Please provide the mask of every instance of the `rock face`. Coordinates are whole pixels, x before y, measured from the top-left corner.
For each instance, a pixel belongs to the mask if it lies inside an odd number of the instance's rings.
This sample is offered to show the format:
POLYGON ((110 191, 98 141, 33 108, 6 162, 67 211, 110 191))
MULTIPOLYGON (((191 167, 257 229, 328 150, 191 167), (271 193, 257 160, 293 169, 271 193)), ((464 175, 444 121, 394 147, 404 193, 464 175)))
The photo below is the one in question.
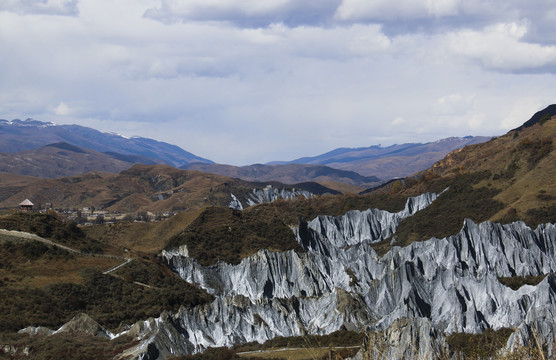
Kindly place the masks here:
POLYGON ((434 328, 427 318, 403 318, 395 321, 383 332, 373 332, 369 333, 364 345, 354 360, 380 360, 427 359, 447 359, 452 358, 452 352, 442 332, 434 328))
MULTIPOLYGON (((272 202, 278 199, 293 199, 297 197, 302 196, 309 199, 315 195, 306 190, 291 188, 293 189, 280 189, 276 188, 271 185, 269 185, 262 189, 253 189, 251 193, 247 194, 245 201, 247 206, 251 206, 263 203, 272 202)), ((232 200, 228 206, 238 210, 243 210, 244 206, 238 198, 233 194, 231 194, 232 200)))
POLYGON ((478 333, 488 328, 510 327, 518 329, 508 340, 508 349, 521 345, 536 336, 543 345, 552 346, 556 329, 556 247, 556 227, 551 224, 540 225, 535 231, 521 222, 505 225, 486 222, 478 225, 467 219, 458 235, 414 243, 404 248, 394 246, 385 256, 379 257, 370 245, 395 233, 400 221, 427 206, 436 199, 437 194, 425 194, 408 200, 404 210, 394 213, 373 209, 365 211, 351 211, 340 217, 321 216, 292 230, 306 252, 300 253, 290 251, 279 253, 262 250, 237 265, 221 263, 206 268, 190 257, 185 247, 161 253, 167 264, 186 281, 197 284, 216 296, 214 303, 192 309, 187 309, 135 324, 132 332, 141 342, 127 354, 129 358, 161 359, 170 354, 181 354, 202 351, 208 347, 230 346, 235 343, 255 341, 262 342, 277 336, 296 336, 306 334, 328 334, 341 328, 380 331, 386 336, 384 352, 390 358, 430 358, 447 350, 443 334, 458 332, 478 333), (549 274, 538 286, 523 286, 515 291, 501 284, 497 277, 536 275, 549 274), (414 350, 415 340, 420 345, 414 350))
POLYGON ((58 329, 55 333, 82 333, 93 336, 102 337, 109 339, 113 338, 115 336, 113 334, 105 329, 101 326, 94 320, 84 313, 77 315, 68 322, 58 329))

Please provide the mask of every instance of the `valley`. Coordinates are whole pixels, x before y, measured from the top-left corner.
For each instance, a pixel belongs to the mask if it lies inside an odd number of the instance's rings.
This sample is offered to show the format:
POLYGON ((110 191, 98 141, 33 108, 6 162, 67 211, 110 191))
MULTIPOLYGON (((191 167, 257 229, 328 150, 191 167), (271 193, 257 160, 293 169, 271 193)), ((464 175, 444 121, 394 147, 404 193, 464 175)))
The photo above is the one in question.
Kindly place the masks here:
MULTIPOLYGON (((339 192, 340 187, 322 185, 343 179, 348 186, 373 185, 372 179, 346 172, 332 176, 329 169, 312 166, 314 182, 298 181, 297 166, 289 166, 287 178, 268 166, 224 169, 231 177, 216 174, 217 165, 187 165, 201 170, 186 170, 163 164, 134 164, 116 173, 101 170, 59 177, 1 173, 0 208, 0 291, 1 297, 0 358, 32 359, 49 358, 132 359, 343 358, 364 359, 529 358, 543 359, 556 357, 556 202, 555 163, 556 119, 550 106, 524 125, 501 136, 453 150, 427 169, 356 192, 339 192), (26 197, 39 204, 52 203, 55 209, 95 208, 118 214, 176 214, 156 221, 126 221, 80 225, 62 211, 24 212, 13 209, 26 197)), ((64 151, 85 151, 63 145, 64 151)))

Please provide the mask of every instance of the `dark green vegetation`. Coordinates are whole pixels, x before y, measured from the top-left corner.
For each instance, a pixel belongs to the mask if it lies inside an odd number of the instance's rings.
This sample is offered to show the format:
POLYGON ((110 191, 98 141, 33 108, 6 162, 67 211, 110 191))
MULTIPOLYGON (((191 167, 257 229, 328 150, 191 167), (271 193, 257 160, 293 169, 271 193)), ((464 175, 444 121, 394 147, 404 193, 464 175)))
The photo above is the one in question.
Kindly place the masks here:
POLYGON ((505 346, 509 336, 513 333, 513 329, 503 328, 504 329, 496 330, 488 329, 480 334, 455 333, 447 337, 447 341, 454 351, 462 353, 466 359, 490 358, 495 356, 498 350, 505 346))
POLYGON ((262 344, 256 343, 251 343, 234 346, 233 349, 237 352, 253 351, 276 348, 282 348, 286 347, 291 348, 299 348, 310 347, 314 348, 319 347, 340 347, 359 346, 363 344, 365 338, 365 334, 358 332, 344 330, 340 330, 327 335, 318 336, 316 335, 310 335, 294 337, 279 337, 269 340, 262 344))
POLYGON ((238 264, 244 258, 263 248, 279 251, 292 250, 303 251, 296 241, 292 231, 282 221, 271 219, 261 219, 251 212, 244 212, 227 208, 208 208, 182 233, 171 238, 167 247, 177 247, 182 244, 187 244, 190 255, 204 265, 212 265, 218 261, 222 261, 233 264, 238 264))
POLYGON ((60 244, 72 247, 83 252, 92 253, 103 253, 106 246, 87 237, 81 229, 77 226, 75 222, 64 222, 59 214, 55 212, 41 213, 32 213, 12 212, 0 216, 0 229, 14 230, 32 233, 44 238, 52 239, 60 244))
POLYGON ((66 250, 57 247, 44 244, 40 242, 32 241, 2 241, 0 244, 0 254, 5 255, 0 258, 0 269, 9 269, 14 267, 13 261, 17 258, 17 254, 20 253, 25 260, 36 260, 42 258, 46 258, 49 260, 57 260, 62 259, 66 261, 75 257, 73 254, 66 250))
POLYGON ((527 153, 527 160, 528 164, 531 169, 535 167, 539 162, 542 159, 548 155, 553 149, 553 140, 550 138, 539 138, 533 139, 527 138, 519 142, 519 146, 513 152, 522 153, 527 153))
POLYGON ((46 337, 44 336, 38 336, 30 337, 24 334, 4 334, 0 333, 0 344, 4 344, 9 343, 15 350, 15 354, 11 355, 0 352, 0 359, 55 360, 73 360, 77 359, 84 360, 107 360, 112 359, 126 349, 137 344, 135 340, 127 336, 123 336, 111 341, 107 339, 92 336, 84 334, 66 333, 61 333, 46 337), (29 355, 24 354, 24 349, 28 349, 29 355))
POLYGON ((547 223, 551 222, 551 223, 555 222, 556 218, 556 205, 553 204, 549 205, 544 205, 538 208, 534 209, 528 209, 525 214, 527 223, 534 227, 535 226, 540 224, 547 223))
POLYGON ((44 257, 50 258, 54 256, 64 257, 65 261, 76 262, 77 258, 66 259, 67 254, 50 246, 8 242, 0 245, 0 256, 3 260, 2 265, 5 275, 0 286, 0 311, 4 320, 0 323, 0 331, 16 331, 27 326, 44 326, 56 328, 69 320, 78 313, 85 312, 105 327, 115 329, 122 323, 130 324, 138 320, 160 315, 163 310, 177 311, 180 305, 193 306, 213 300, 207 293, 181 280, 162 265, 138 259, 120 269, 117 274, 122 278, 103 274, 100 270, 93 268, 85 268, 80 271, 78 282, 66 282, 54 283, 43 286, 28 286, 17 276, 19 263, 30 258, 36 261, 44 257))
POLYGON ((521 286, 526 285, 532 285, 534 286, 539 284, 547 275, 541 275, 537 276, 529 276, 521 277, 523 276, 503 277, 498 278, 499 282, 508 287, 514 290, 518 290, 521 286))
MULTIPOLYGON (((395 245, 405 246, 414 241, 423 241, 433 237, 442 238, 458 233, 462 227, 464 219, 469 218, 476 222, 486 221, 503 208, 503 204, 493 198, 498 194, 498 190, 482 186, 473 186, 490 177, 491 173, 484 171, 454 175, 449 177, 429 178, 426 182, 427 191, 439 193, 447 189, 439 198, 426 208, 401 221, 395 235, 396 239, 395 245)), ((390 249, 391 239, 387 239, 372 246, 381 256, 390 249)))
POLYGON ((325 196, 309 199, 281 200, 248 208, 242 211, 216 207, 206 209, 181 233, 171 237, 166 247, 174 248, 186 243, 190 256, 206 266, 222 261, 233 264, 237 264, 244 258, 253 254, 261 249, 268 249, 276 251, 294 250, 300 252, 304 251, 295 239, 291 226, 297 226, 301 219, 311 219, 319 215, 340 215, 351 209, 357 209, 364 210, 370 207, 387 208, 396 211, 402 210, 406 201, 404 197, 383 195, 373 196, 362 196, 346 195, 344 196, 325 196))
MULTIPOLYGON (((0 241, 0 310, 3 319, 0 323, 0 331, 15 331, 27 326, 39 326, 58 327, 79 313, 86 312, 103 326, 113 329, 124 323, 130 323, 152 316, 159 316, 163 310, 177 310, 180 305, 193 306, 210 301, 211 297, 205 292, 181 280, 167 268, 152 258, 143 259, 139 258, 119 269, 117 276, 103 275, 101 271, 124 261, 124 258, 110 258, 81 255, 33 240, 4 236, 0 241)), ((27 231, 88 253, 104 253, 110 246, 88 237, 73 223, 64 223, 56 214, 14 213, 0 217, 0 228, 27 231)))
POLYGON ((293 201, 280 200, 270 204, 263 204, 253 208, 253 211, 259 211, 265 216, 276 216, 288 224, 298 225, 300 217, 308 221, 320 215, 324 215, 337 216, 342 215, 351 210, 359 210, 363 211, 372 208, 376 208, 392 212, 397 212, 403 210, 407 200, 408 195, 396 194, 372 194, 368 195, 352 195, 322 196, 310 199, 306 199, 300 198, 293 201))

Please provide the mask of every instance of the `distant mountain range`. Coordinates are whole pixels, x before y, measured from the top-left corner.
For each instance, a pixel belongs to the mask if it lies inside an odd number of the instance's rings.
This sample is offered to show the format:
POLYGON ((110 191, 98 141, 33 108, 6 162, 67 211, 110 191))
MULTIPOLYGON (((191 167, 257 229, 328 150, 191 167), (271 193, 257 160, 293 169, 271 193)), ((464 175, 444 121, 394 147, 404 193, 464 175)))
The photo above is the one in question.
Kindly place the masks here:
POLYGON ((288 184, 315 181, 341 192, 358 192, 365 188, 373 187, 392 178, 409 176, 427 168, 450 152, 461 147, 486 141, 488 137, 449 138, 429 143, 411 143, 385 147, 377 146, 362 148, 339 148, 318 156, 300 158, 289 162, 277 161, 265 165, 257 164, 239 167, 214 163, 210 160, 197 156, 174 145, 142 137, 127 138, 113 133, 104 133, 90 128, 77 125, 62 125, 30 119, 16 120, 0 120, 0 172, 46 178, 54 178, 77 175, 93 171, 102 171, 116 173, 129 168, 135 164, 162 164, 184 169, 197 170, 237 178, 248 181, 277 181, 288 184))
POLYGON ((192 170, 199 170, 205 172, 218 174, 250 181, 277 181, 288 184, 293 184, 310 180, 324 184, 337 183, 342 183, 362 187, 370 187, 375 186, 381 183, 381 179, 375 176, 363 176, 356 172, 336 169, 322 165, 308 165, 298 164, 276 165, 266 165, 258 164, 239 167, 230 165, 194 163, 182 168, 192 170))
POLYGON ((174 145, 147 138, 137 137, 127 138, 117 134, 105 133, 90 128, 77 125, 58 125, 48 122, 43 122, 31 119, 23 120, 16 119, 11 121, 5 120, 0 120, 0 152, 13 153, 31 150, 50 144, 62 142, 103 153, 106 153, 125 162, 138 163, 154 163, 165 164, 178 167, 194 162, 212 163, 212 161, 197 156, 174 145))
POLYGON ((185 169, 193 169, 253 181, 268 181, 273 180, 285 183, 293 183, 307 181, 314 181, 343 192, 351 189, 342 189, 333 184, 341 183, 361 187, 373 187, 390 179, 410 176, 429 167, 450 152, 465 146, 489 141, 490 137, 479 136, 475 137, 469 136, 464 138, 452 137, 428 143, 409 143, 385 147, 379 146, 374 146, 362 148, 339 148, 318 156, 301 158, 291 161, 274 161, 265 165, 259 164, 239 167, 220 164, 194 163, 181 167, 185 169))
POLYGON ((25 175, 44 178, 56 178, 81 174, 93 171, 101 171, 113 173, 117 173, 127 169, 137 163, 141 163, 151 165, 159 163, 154 159, 137 155, 127 155, 112 153, 102 153, 92 150, 82 148, 63 142, 59 142, 39 147, 33 150, 29 150, 11 154, 5 153, 0 153, 0 172, 4 172, 19 175, 25 175))
POLYGON ((412 175, 431 166, 451 151, 470 145, 488 141, 491 137, 479 136, 469 136, 465 137, 452 137, 428 143, 414 143, 398 144, 385 147, 379 146, 374 146, 359 148, 339 148, 314 157, 305 157, 286 162, 272 162, 267 165, 288 164, 307 164, 324 165, 341 170, 354 171, 364 176, 376 176, 384 180, 412 175))

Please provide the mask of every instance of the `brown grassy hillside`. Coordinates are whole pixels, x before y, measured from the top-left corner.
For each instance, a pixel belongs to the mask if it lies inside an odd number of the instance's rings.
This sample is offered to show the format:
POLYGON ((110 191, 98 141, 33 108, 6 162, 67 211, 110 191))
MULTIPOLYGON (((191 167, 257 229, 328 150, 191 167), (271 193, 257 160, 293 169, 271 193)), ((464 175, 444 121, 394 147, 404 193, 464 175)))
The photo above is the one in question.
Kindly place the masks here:
MULTIPOLYGON (((440 191, 448 189, 436 202, 426 209, 401 223, 397 235, 397 244, 403 245, 416 240, 422 240, 432 237, 443 237, 457 233, 462 226, 464 218, 469 218, 477 222, 488 220, 506 223, 521 219, 534 228, 541 223, 556 222, 556 155, 554 151, 556 139, 556 116, 520 130, 515 130, 485 143, 468 146, 453 152, 427 170, 414 177, 396 181, 374 192, 383 193, 401 194, 409 196, 429 191, 440 191)), ((383 244, 384 252, 389 247, 383 244)))
MULTIPOLYGON (((231 200, 231 192, 239 197, 257 187, 262 188, 267 183, 252 183, 219 175, 178 169, 162 165, 136 165, 118 174, 92 172, 81 175, 56 179, 40 179, 0 173, 0 180, 9 185, 0 189, 0 208, 14 208, 27 197, 35 204, 52 203, 55 208, 77 209, 90 206, 108 211, 125 212, 150 211, 155 212, 195 210, 209 206, 227 206, 231 200)), ((295 185, 298 187, 305 186, 315 193, 335 191, 316 184, 307 183, 295 185)), ((273 183, 277 187, 285 187, 281 184, 273 183)))

